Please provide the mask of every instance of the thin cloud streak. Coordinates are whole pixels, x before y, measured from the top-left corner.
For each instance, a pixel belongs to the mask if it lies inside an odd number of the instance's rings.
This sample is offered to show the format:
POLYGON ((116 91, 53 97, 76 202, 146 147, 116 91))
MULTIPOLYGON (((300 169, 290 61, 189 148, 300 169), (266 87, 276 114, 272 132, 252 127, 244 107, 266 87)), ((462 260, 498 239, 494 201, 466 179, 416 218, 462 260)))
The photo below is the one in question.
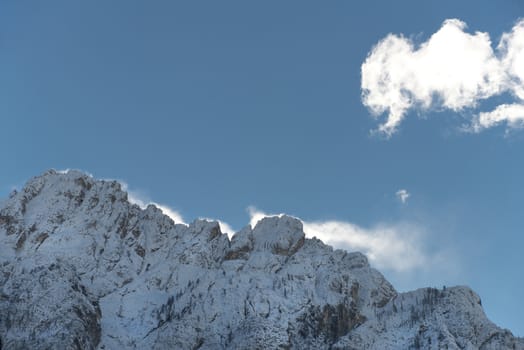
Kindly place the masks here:
POLYGON ((130 190, 128 185, 125 181, 117 180, 121 185, 123 190, 127 192, 128 196, 128 200, 130 203, 138 205, 141 209, 145 209, 150 204, 154 205, 160 209, 163 213, 171 218, 175 223, 179 224, 183 224, 188 225, 184 220, 182 215, 178 212, 165 205, 150 201, 141 195, 137 192, 130 190))
POLYGON ((232 226, 225 222, 221 220, 203 217, 199 218, 202 220, 211 221, 215 221, 219 224, 221 232, 227 234, 229 238, 230 240, 234 234, 235 232, 236 234, 236 230, 232 228, 232 226))
MULTIPOLYGON (((149 200, 142 195, 135 191, 130 190, 128 184, 121 180, 117 180, 122 186, 123 190, 127 192, 128 196, 128 200, 130 203, 138 205, 140 208, 145 209, 150 204, 154 205, 162 211, 166 215, 170 217, 175 223, 180 224, 189 225, 184 219, 181 213, 173 209, 166 205, 157 203, 149 200)), ((210 218, 200 218, 201 220, 214 221, 218 222, 220 227, 221 232, 227 234, 230 239, 236 231, 227 223, 221 220, 214 219, 210 218)))
MULTIPOLYGON (((352 251, 360 251, 367 255, 370 261, 375 267, 396 272, 407 272, 415 270, 422 270, 442 259, 439 254, 429 254, 424 247, 424 242, 427 235, 424 229, 417 225, 405 223, 391 224, 381 224, 371 228, 364 228, 349 222, 339 221, 302 221, 305 233, 308 238, 315 237, 336 248, 352 251)), ((259 220, 266 216, 281 216, 285 214, 268 214, 253 207, 249 207, 250 223, 253 228, 259 220)))

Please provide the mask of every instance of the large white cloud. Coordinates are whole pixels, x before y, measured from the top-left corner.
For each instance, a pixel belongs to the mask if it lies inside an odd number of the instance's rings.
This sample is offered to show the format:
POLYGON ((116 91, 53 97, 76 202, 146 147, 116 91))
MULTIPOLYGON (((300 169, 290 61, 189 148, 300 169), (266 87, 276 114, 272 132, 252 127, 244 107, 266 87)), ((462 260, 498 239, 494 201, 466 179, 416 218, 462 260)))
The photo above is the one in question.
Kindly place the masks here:
MULTIPOLYGON (((405 272, 430 267, 440 261, 440 256, 428 253, 423 245, 426 234, 424 229, 417 225, 405 223, 393 224, 381 224, 371 228, 364 228, 349 222, 339 221, 306 221, 302 220, 305 234, 308 238, 315 237, 334 247, 351 251, 359 251, 365 253, 372 264, 377 268, 396 272, 405 272)), ((248 208, 250 216, 250 223, 253 228, 260 219, 266 216, 280 216, 285 214, 267 214, 253 207, 248 208)))
POLYGON ((401 35, 389 34, 372 48, 361 68, 362 79, 361 84, 363 102, 377 118, 384 113, 388 113, 385 120, 377 130, 390 137, 397 129, 409 110, 426 111, 432 109, 447 109, 455 111, 477 108, 480 101, 504 93, 510 93, 515 100, 514 104, 496 107, 494 111, 477 113, 472 111, 473 119, 468 129, 477 132, 506 121, 509 127, 521 127, 524 120, 524 101, 524 20, 519 21, 510 32, 504 34, 494 51, 489 34, 483 32, 467 33, 465 23, 457 19, 449 19, 444 22, 441 28, 426 41, 417 46, 412 40, 401 35))

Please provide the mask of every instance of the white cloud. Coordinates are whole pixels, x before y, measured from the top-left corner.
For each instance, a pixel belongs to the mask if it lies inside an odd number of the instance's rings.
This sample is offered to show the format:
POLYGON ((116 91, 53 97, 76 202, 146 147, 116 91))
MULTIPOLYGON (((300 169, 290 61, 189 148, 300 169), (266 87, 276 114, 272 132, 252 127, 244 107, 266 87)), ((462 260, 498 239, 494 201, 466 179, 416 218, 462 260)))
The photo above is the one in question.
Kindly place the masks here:
POLYGON ((74 169, 68 168, 64 169, 55 169, 56 173, 64 175, 69 173, 71 171, 79 172, 88 176, 89 177, 94 178, 93 174, 90 173, 82 169, 78 169, 76 168, 74 169))
MULTIPOLYGON (((140 208, 145 209, 150 203, 161 209, 163 213, 171 218, 175 223, 187 225, 187 224, 182 215, 177 211, 173 209, 168 206, 154 202, 148 199, 145 195, 141 194, 137 191, 130 190, 128 185, 125 181, 119 180, 118 181, 121 185, 123 190, 127 192, 128 196, 128 200, 130 203, 138 205, 140 208)), ((215 219, 209 218, 202 218, 200 219, 211 221, 216 221, 219 223, 220 227, 222 233, 226 233, 231 238, 236 231, 227 223, 223 221, 215 219)))
MULTIPOLYGON (((377 268, 396 272, 403 272, 425 268, 432 265, 437 260, 437 256, 426 252, 423 243, 427 233, 418 225, 404 223, 394 224, 381 224, 371 228, 364 228, 349 222, 337 221, 306 221, 302 220, 305 234, 308 238, 315 237, 332 246, 350 251, 359 251, 366 254, 372 264, 377 268)), ((275 216, 263 212, 253 207, 249 207, 250 223, 252 227, 262 218, 266 216, 275 216)))
POLYGON ((160 204, 153 202, 151 202, 147 204, 152 204, 161 209, 163 213, 171 218, 175 223, 180 224, 186 224, 181 214, 178 212, 165 205, 160 204))
POLYGON ((519 128, 524 126, 524 104, 501 104, 492 111, 479 113, 474 119, 472 125, 472 131, 478 132, 483 129, 495 126, 505 121, 511 128, 519 128))
POLYGON ((200 218, 201 220, 214 221, 218 222, 222 233, 226 233, 230 239, 231 239, 234 234, 235 232, 236 234, 236 230, 232 228, 229 224, 221 220, 203 217, 204 218, 200 218))
POLYGON ((224 233, 228 234, 229 238, 231 239, 231 238, 235 232, 237 231, 233 228, 227 223, 223 221, 219 220, 217 220, 220 226, 221 232, 224 233))
POLYGON ((524 100, 524 26, 524 20, 520 20, 513 28, 511 32, 503 34, 497 49, 501 52, 502 59, 502 63, 509 75, 510 81, 510 87, 518 97, 520 100, 524 100))
POLYGON ((399 271, 404 271, 423 267, 427 265, 429 259, 424 252, 422 246, 422 231, 419 227, 406 225, 382 225, 369 229, 363 228, 349 222, 333 221, 327 221, 323 222, 304 222, 304 231, 310 237, 315 236, 328 244, 351 251, 360 251, 367 255, 371 263, 378 268, 399 271))
MULTIPOLYGON (((128 193, 128 198, 129 202, 135 204, 144 209, 150 204, 152 204, 161 209, 163 213, 171 218, 175 223, 179 224, 183 224, 187 225, 181 214, 177 211, 165 205, 161 204, 145 199, 146 197, 135 191, 129 190, 128 184, 123 181, 119 180, 119 183, 121 183, 123 190, 128 193)), ((214 219, 210 218, 199 218, 203 220, 213 221, 217 221, 219 224, 221 232, 227 234, 230 239, 236 231, 227 223, 221 220, 214 219)))
POLYGON ((444 22, 441 28, 426 41, 417 46, 409 39, 400 35, 389 34, 374 47, 361 67, 362 79, 361 83, 363 104, 368 107, 375 117, 387 112, 386 120, 377 129, 388 137, 394 134, 410 109, 425 111, 432 109, 447 109, 455 111, 477 108, 480 101, 504 93, 509 93, 516 99, 516 103, 505 107, 499 106, 494 111, 481 113, 474 117, 469 129, 476 132, 506 121, 509 127, 521 126, 524 119, 524 114, 520 113, 524 106, 524 20, 519 21, 510 32, 503 35, 495 51, 493 50, 489 34, 484 32, 467 33, 465 23, 457 19, 449 19, 444 22))
POLYGON ((178 212, 165 205, 154 202, 149 200, 143 195, 135 191, 130 190, 128 184, 125 182, 120 180, 118 181, 121 185, 123 190, 127 192, 128 196, 128 200, 130 203, 138 205, 140 208, 145 209, 150 203, 161 209, 163 213, 171 218, 175 223, 180 224, 188 224, 184 220, 182 215, 178 212))
POLYGON ((397 191, 396 194, 397 197, 403 204, 407 202, 408 198, 412 195, 405 189, 401 189, 397 191))
POLYGON ((259 221, 265 217, 270 216, 278 216, 280 217, 286 214, 281 213, 279 214, 268 214, 260 210, 253 206, 249 206, 247 209, 248 213, 250 217, 250 221, 249 223, 253 229, 259 221))
MULTIPOLYGON (((117 181, 121 186, 123 191, 127 192, 128 196, 128 200, 130 203, 138 205, 140 208, 145 209, 150 203, 161 209, 163 213, 171 218, 175 223, 180 224, 186 224, 181 214, 178 212, 165 205, 161 204, 148 200, 146 196, 143 195, 136 191, 130 190, 128 184, 124 181, 120 180, 104 179, 107 181, 117 181)), ((57 173, 63 174, 67 174, 72 169, 66 169, 62 170, 57 170, 57 173)), ((93 175, 83 170, 78 170, 81 172, 93 178, 93 175)))

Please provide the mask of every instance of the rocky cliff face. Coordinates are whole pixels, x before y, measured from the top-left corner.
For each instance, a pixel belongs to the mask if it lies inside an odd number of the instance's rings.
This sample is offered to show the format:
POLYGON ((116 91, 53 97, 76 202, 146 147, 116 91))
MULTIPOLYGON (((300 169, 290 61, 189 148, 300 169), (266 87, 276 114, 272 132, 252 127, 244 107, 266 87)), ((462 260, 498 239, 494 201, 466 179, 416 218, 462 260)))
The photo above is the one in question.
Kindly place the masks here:
POLYGON ((378 271, 370 267, 364 254, 334 250, 317 239, 306 239, 299 220, 288 216, 264 218, 254 228, 247 226, 229 240, 216 222, 197 220, 189 225, 176 224, 153 205, 144 210, 128 202, 127 195, 117 182, 96 180, 79 172, 60 173, 50 171, 29 181, 21 191, 13 194, 0 207, 0 349, 371 349, 524 349, 524 341, 491 323, 484 314, 478 296, 466 286, 439 290, 426 288, 407 293, 397 293, 378 271))

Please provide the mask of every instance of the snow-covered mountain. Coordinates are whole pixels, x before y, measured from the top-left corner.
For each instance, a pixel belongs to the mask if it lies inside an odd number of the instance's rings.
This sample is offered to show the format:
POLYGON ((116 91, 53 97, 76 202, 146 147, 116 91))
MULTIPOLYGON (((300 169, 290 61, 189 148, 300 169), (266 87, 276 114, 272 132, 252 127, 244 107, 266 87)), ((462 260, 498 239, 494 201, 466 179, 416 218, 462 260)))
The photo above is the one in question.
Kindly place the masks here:
POLYGON ((467 287, 454 287, 441 290, 428 288, 399 294, 380 272, 370 267, 365 256, 360 253, 335 250, 316 239, 306 239, 300 221, 288 216, 263 218, 255 227, 246 227, 229 239, 216 222, 197 220, 189 225, 177 224, 152 204, 144 210, 128 201, 127 194, 116 181, 98 181, 76 170, 63 173, 49 171, 30 180, 20 192, 13 192, 0 206, 0 349, 445 349, 524 349, 524 341, 486 319, 479 297, 467 287))

